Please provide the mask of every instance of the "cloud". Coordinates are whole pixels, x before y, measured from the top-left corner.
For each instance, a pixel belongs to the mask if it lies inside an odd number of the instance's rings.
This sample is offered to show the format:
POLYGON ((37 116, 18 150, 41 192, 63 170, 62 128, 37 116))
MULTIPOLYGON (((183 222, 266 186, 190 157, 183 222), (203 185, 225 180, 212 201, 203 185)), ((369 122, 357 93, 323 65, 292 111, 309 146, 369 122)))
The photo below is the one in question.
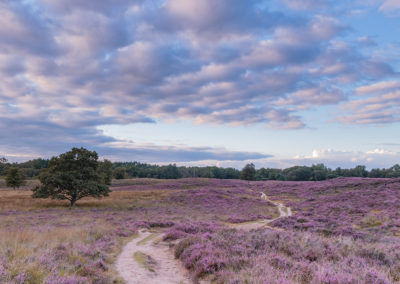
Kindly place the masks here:
POLYGON ((172 146, 162 146, 150 144, 139 144, 129 141, 118 140, 104 135, 102 131, 96 130, 90 127, 84 128, 75 128, 61 127, 56 124, 31 121, 31 122, 26 121, 24 126, 15 121, 8 120, 0 122, 0 128, 3 129, 7 127, 12 130, 5 134, 0 141, 0 156, 8 158, 11 162, 18 161, 23 161, 40 157, 45 158, 49 158, 69 150, 73 147, 84 147, 97 151, 104 158, 110 159, 114 161, 137 161, 151 163, 197 162, 211 159, 220 161, 231 160, 238 161, 271 157, 271 155, 257 152, 233 151, 221 148, 201 147, 191 147, 183 145, 172 146))
POLYGON ((12 53, 10 54, 20 53, 23 55, 27 53, 34 55, 49 56, 58 52, 56 44, 52 32, 51 24, 47 22, 41 14, 34 11, 31 6, 24 2, 2 1, 0 4, 0 53, 5 54, 12 53))
MULTIPOLYGON (((195 165, 206 166, 212 166, 217 164, 222 167, 233 167, 241 170, 247 163, 254 163, 257 169, 264 167, 265 168, 278 168, 282 169, 297 166, 310 166, 322 163, 332 169, 336 169, 337 167, 346 168, 352 168, 358 165, 365 165, 368 169, 377 168, 388 168, 398 163, 400 157, 400 153, 379 148, 368 151, 353 151, 349 150, 345 151, 340 151, 332 149, 319 149, 314 150, 308 155, 299 155, 287 158, 277 157, 272 157, 257 159, 250 159, 241 161, 233 160, 229 160, 221 161, 213 160, 199 161, 194 163, 195 165)), ((191 163, 184 162, 179 165, 190 165, 191 163)))
POLYGON ((379 10, 384 12, 387 13, 393 13, 400 12, 400 5, 399 1, 395 0, 385 0, 381 6, 380 6, 379 10))
POLYGON ((299 108, 309 108, 313 106, 323 105, 336 104, 346 99, 346 98, 342 91, 338 89, 331 88, 331 89, 327 88, 317 87, 311 87, 302 89, 290 94, 288 97, 284 98, 277 102, 278 105, 285 105, 302 106, 299 108))
POLYGON ((364 86, 362 86, 356 89, 356 93, 363 97, 346 103, 341 107, 346 113, 338 117, 339 121, 348 124, 389 124, 395 122, 400 121, 400 89, 399 91, 400 82, 396 81, 387 81, 364 86))
POLYGON ((44 6, 53 9, 59 13, 65 14, 70 13, 74 11, 92 11, 106 14, 118 12, 122 12, 129 7, 135 5, 140 4, 144 2, 144 0, 107 0, 91 1, 69 0, 36 0, 44 6))
POLYGON ((336 151, 332 149, 325 150, 314 150, 311 155, 299 156, 292 160, 295 164, 300 165, 302 164, 306 165, 310 165, 318 163, 323 163, 329 167, 335 168, 340 166, 341 167, 348 168, 353 167, 359 165, 364 165, 371 169, 372 168, 386 168, 398 163, 400 157, 400 153, 396 152, 389 151, 384 149, 376 149, 364 152, 360 151, 336 151))
POLYGON ((152 17, 157 16, 158 20, 153 20, 155 27, 164 30, 171 32, 177 31, 194 33, 208 39, 211 38, 218 40, 222 38, 229 38, 241 35, 242 37, 246 33, 254 31, 259 31, 264 32, 282 22, 286 21, 284 13, 271 12, 264 8, 259 7, 260 1, 256 0, 243 1, 241 0, 223 0, 217 1, 209 0, 197 1, 175 0, 169 0, 164 3, 159 10, 154 11, 158 14, 150 13, 147 17, 152 17))
POLYGON ((375 83, 371 85, 362 86, 360 87, 355 90, 357 94, 365 95, 366 94, 375 93, 379 93, 387 91, 395 90, 400 88, 400 81, 382 81, 384 82, 375 83))
POLYGON ((329 6, 329 1, 325 0, 283 0, 283 4, 284 3, 290 8, 296 10, 307 10, 316 9, 329 6))
POLYGON ((13 145, 27 151, 31 146, 39 153, 63 151, 81 141, 95 147, 111 141, 96 130, 99 125, 182 120, 205 124, 247 125, 262 124, 269 128, 286 129, 299 129, 307 126, 303 120, 303 113, 327 105, 337 105, 344 102, 344 113, 337 120, 346 123, 352 121, 358 123, 392 123, 398 121, 396 93, 389 91, 392 78, 397 74, 391 64, 364 53, 363 48, 374 48, 367 39, 348 41, 348 35, 354 32, 333 13, 313 11, 312 7, 333 7, 333 2, 318 0, 287 0, 285 4, 294 9, 276 8, 272 3, 256 0, 247 1, 235 0, 212 1, 178 0, 155 1, 154 5, 148 1, 108 0, 89 1, 65 0, 36 0, 32 1, 2 1, 0 7, 0 131, 7 134, 2 140, 2 147, 13 145), (354 100, 351 94, 371 94, 360 86, 365 82, 373 82, 383 95, 383 102, 375 102, 370 96, 363 101, 354 100), (379 112, 362 112, 358 107, 364 104, 370 109, 377 108, 379 112), (310 11, 296 12, 303 7, 310 11), (68 138, 56 140, 55 135, 68 138))
POLYGON ((228 160, 239 161, 254 159, 268 158, 273 156, 266 154, 254 152, 236 151, 229 151, 225 149, 206 147, 201 147, 173 146, 141 145, 130 142, 113 142, 107 145, 107 147, 99 148, 108 153, 105 157, 115 160, 119 160, 122 155, 127 160, 143 161, 153 163, 167 163, 200 162, 209 160, 224 161, 228 160))

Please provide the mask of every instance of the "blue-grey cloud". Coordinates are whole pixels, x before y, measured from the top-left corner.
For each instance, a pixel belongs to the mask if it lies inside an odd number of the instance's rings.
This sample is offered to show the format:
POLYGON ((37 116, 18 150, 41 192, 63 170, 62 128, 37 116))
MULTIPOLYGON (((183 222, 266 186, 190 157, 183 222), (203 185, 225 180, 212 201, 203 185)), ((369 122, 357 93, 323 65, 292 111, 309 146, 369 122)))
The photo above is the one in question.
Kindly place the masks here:
POLYGON ((267 158, 272 156, 264 153, 240 151, 231 151, 219 148, 204 147, 174 146, 140 145, 130 141, 121 141, 114 138, 105 136, 102 132, 91 127, 83 127, 77 128, 65 127, 52 123, 37 121, 24 121, 24 125, 18 121, 8 119, 0 121, 0 129, 10 129, 0 140, 0 156, 6 157, 11 161, 19 161, 41 157, 47 158, 69 150, 73 147, 85 147, 97 151, 104 157, 116 161, 136 161, 158 163, 185 162, 207 160, 216 160, 223 161, 230 160, 241 161, 245 160, 267 158))
MULTIPOLYGON (((356 100, 358 87, 365 83, 371 84, 395 78, 398 74, 392 64, 377 56, 369 56, 379 43, 361 35, 349 40, 355 34, 354 30, 342 23, 336 12, 328 12, 335 7, 334 1, 312 0, 285 0, 283 5, 274 5, 274 1, 208 0, 199 1, 189 0, 146 1, 142 0, 99 0, 95 1, 61 0, 32 0, 28 1, 1 1, 0 9, 0 132, 5 133, 0 143, 4 149, 33 147, 37 152, 60 151, 82 141, 84 145, 99 147, 111 142, 107 149, 118 149, 116 141, 98 132, 96 127, 109 124, 154 123, 160 120, 180 119, 209 124, 264 124, 267 128, 296 129, 306 127, 300 112, 323 106, 344 104, 338 121, 345 123, 391 123, 399 121, 397 102, 385 93, 383 102, 376 102, 377 95, 371 94, 365 99, 356 100), (359 107, 366 104, 373 112, 362 112, 359 107)), ((198 150, 185 152, 172 151, 179 161, 185 157, 213 159, 213 150, 198 150)), ((393 5, 389 0, 382 7, 393 5)))

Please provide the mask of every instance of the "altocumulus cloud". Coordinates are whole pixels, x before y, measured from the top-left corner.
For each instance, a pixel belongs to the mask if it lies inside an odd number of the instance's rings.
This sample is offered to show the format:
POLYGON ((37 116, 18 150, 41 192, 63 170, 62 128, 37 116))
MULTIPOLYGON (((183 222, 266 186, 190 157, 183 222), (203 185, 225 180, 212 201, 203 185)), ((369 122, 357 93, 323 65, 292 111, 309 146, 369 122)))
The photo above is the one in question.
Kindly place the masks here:
MULTIPOLYGON (((40 154, 51 155, 75 145, 80 145, 98 149, 118 159, 125 159, 145 153, 150 162, 163 155, 163 161, 242 160, 269 157, 261 153, 231 152, 223 149, 163 147, 136 145, 104 136, 96 127, 109 124, 154 123, 172 118, 200 123, 241 125, 261 123, 270 128, 287 129, 298 129, 306 126, 299 113, 320 106, 342 104, 343 112, 337 120, 346 123, 384 123, 398 120, 398 93, 393 88, 399 84, 392 79, 397 74, 391 65, 384 61, 364 55, 363 48, 375 48, 370 40, 344 40, 352 28, 342 24, 335 13, 327 12, 334 2, 318 0, 285 0, 281 6, 278 1, 244 0, 169 0, 165 1, 125 0, 29 0, 29 1, 0 1, 0 134, 0 150, 5 153, 20 153, 35 156, 40 154), (360 111, 360 106, 365 106, 374 112, 360 111), (361 82, 371 82, 368 86, 360 87, 361 82), (377 102, 377 97, 382 95, 385 100, 377 102), (361 97, 354 101, 353 96, 361 97)), ((379 8, 383 11, 399 8, 395 1, 386 0, 379 8)))

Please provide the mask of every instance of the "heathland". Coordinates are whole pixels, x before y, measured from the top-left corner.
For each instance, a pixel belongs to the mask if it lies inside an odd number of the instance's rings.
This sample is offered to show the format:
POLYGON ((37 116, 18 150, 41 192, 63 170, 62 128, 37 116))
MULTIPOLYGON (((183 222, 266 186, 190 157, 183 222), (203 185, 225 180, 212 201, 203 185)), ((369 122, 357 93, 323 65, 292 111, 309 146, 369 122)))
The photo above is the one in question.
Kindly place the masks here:
MULTIPOLYGON (((185 268, 192 280, 218 283, 400 283, 400 179, 337 178, 318 182, 252 181, 205 179, 160 180, 150 179, 129 179, 113 181, 110 196, 101 200, 89 198, 81 199, 72 210, 67 201, 31 199, 31 189, 37 181, 30 181, 18 190, 7 188, 0 182, 0 283, 124 283, 123 279, 116 266, 117 258, 124 246, 145 231, 148 242, 164 242, 171 247, 171 259, 176 258, 185 268), (262 220, 274 220, 280 214, 276 204, 283 204, 292 210, 293 215, 262 224, 262 220), (152 232, 161 237, 152 239, 152 232), (257 226, 242 226, 242 224, 257 224, 257 226), (261 198, 262 192, 268 199, 261 198)), ((157 274, 161 265, 144 253, 137 252, 132 257, 152 273, 157 274)))

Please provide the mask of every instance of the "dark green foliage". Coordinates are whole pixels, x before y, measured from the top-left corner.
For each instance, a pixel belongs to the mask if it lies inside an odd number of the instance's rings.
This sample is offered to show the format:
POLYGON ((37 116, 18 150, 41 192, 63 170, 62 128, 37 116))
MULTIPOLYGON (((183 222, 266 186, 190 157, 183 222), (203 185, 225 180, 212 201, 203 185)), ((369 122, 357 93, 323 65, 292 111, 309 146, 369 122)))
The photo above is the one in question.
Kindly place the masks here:
POLYGON ((328 168, 323 164, 318 164, 316 165, 312 165, 311 169, 312 171, 312 180, 317 181, 326 180, 327 178, 328 172, 328 168))
MULTIPOLYGON (((242 172, 234 168, 223 168, 214 166, 202 167, 190 167, 171 165, 166 165, 162 166, 136 162, 120 162, 112 163, 109 161, 104 161, 99 166, 98 170, 105 183, 109 185, 116 169, 121 168, 126 169, 123 177, 120 174, 118 178, 148 178, 169 179, 188 178, 192 177, 226 179, 239 179, 242 172)), ((343 169, 339 167, 333 170, 327 167, 323 164, 317 164, 310 167, 304 166, 298 166, 285 169, 267 168, 256 169, 255 180, 279 180, 316 181, 336 178, 339 177, 359 177, 382 178, 400 178, 400 164, 386 169, 372 169, 368 171, 365 166, 360 165, 353 168, 343 169)), ((31 178, 38 177, 41 170, 47 168, 50 161, 43 159, 37 159, 21 163, 8 163, 6 159, 0 158, 0 176, 5 176, 11 167, 16 167, 20 169, 24 176, 31 178)), ((117 171, 124 171, 121 169, 117 171)))
POLYGON ((230 179, 240 179, 240 171, 236 169, 232 168, 208 167, 178 167, 175 165, 159 166, 136 162, 118 162, 114 164, 114 168, 126 168, 126 176, 130 178, 155 178, 170 179, 185 178, 196 177, 207 178, 230 179))
POLYGON ((3 157, 1 157, 0 160, 0 176, 2 176, 6 174, 7 170, 7 159, 3 157))
POLYGON ((25 184, 25 178, 24 176, 18 168, 13 167, 8 170, 8 173, 6 177, 6 185, 10 187, 17 188, 25 184))
POLYGON ((113 176, 113 172, 112 168, 113 166, 112 162, 108 160, 104 160, 103 162, 99 162, 98 172, 100 175, 103 183, 107 185, 111 185, 112 180, 113 176))
POLYGON ((125 179, 126 175, 126 169, 122 167, 117 167, 119 168, 114 169, 113 176, 114 174, 114 178, 118 180, 125 179))
POLYGON ((160 177, 160 178, 169 179, 176 179, 181 177, 179 170, 175 164, 174 165, 170 165, 166 166, 160 177))
POLYGON ((289 181, 307 181, 312 180, 313 175, 313 171, 312 168, 304 166, 300 167, 301 166, 296 166, 284 170, 284 174, 289 181))
POLYGON ((37 177, 42 169, 48 168, 49 162, 49 160, 45 159, 39 159, 41 158, 32 160, 22 163, 18 164, 18 167, 23 171, 24 175, 30 178, 35 177, 37 177))
POLYGON ((108 187, 105 183, 104 176, 98 172, 99 165, 97 152, 82 148, 73 148, 72 150, 57 157, 53 157, 49 163, 49 168, 42 171, 40 175, 41 186, 33 189, 33 198, 48 198, 64 200, 69 200, 72 208, 75 202, 85 197, 93 197, 100 198, 108 195, 110 191, 108 187))
POLYGON ((255 165, 251 163, 252 164, 247 164, 242 170, 241 174, 241 178, 242 180, 246 180, 250 181, 251 180, 255 180, 256 173, 255 166, 255 165))

